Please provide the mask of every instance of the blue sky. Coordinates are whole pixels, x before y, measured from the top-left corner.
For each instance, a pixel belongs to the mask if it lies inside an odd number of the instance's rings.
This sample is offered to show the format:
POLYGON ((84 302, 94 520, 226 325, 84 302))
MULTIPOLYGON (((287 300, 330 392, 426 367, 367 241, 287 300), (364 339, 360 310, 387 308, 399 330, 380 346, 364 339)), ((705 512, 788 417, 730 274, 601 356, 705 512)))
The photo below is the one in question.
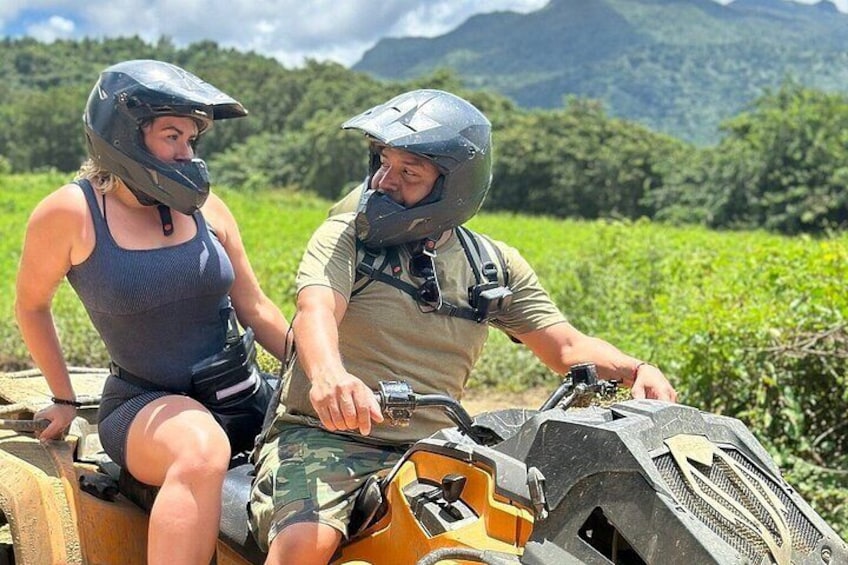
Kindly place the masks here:
MULTIPOLYGON (((542 8, 548 0, 114 0, 0 0, 0 37, 30 37, 47 42, 57 39, 69 39, 136 36, 152 42, 165 35, 180 47, 202 40, 212 40, 223 46, 245 51, 250 50, 275 58, 288 67, 301 66, 306 59, 331 60, 348 66, 357 62, 365 51, 383 37, 435 36, 447 33, 474 14, 503 10, 526 12, 542 8)), ((823 0, 833 2, 843 12, 848 13, 848 0, 823 0)), ((794 0, 814 4, 820 0, 794 0)), ((715 0, 724 4, 733 0, 715 0)))

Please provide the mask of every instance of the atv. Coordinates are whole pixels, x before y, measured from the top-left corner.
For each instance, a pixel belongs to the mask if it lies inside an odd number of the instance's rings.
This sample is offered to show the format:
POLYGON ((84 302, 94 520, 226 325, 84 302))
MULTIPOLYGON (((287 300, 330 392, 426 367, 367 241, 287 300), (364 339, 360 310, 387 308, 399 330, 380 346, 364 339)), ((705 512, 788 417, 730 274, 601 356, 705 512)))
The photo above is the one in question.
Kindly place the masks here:
MULTIPOLYGON (((615 393, 616 383, 598 379, 593 365, 575 366, 538 410, 516 408, 489 412, 472 418, 455 399, 444 395, 418 395, 402 382, 383 382, 375 393, 388 422, 406 426, 416 410, 444 410, 456 425, 414 444, 388 473, 365 483, 354 506, 349 537, 338 550, 333 565, 466 563, 547 565, 560 564, 640 564, 669 563, 783 565, 848 563, 848 546, 782 478, 772 459, 740 421, 661 401, 633 400, 583 407, 587 399, 615 393)), ((32 417, 50 396, 44 379, 37 370, 0 375, 0 546, 0 564, 140 564, 146 561, 147 514, 156 491, 134 481, 101 452, 95 424, 97 403, 107 371, 78 368, 70 375, 84 405, 63 441, 38 442, 31 433, 44 425, 32 417)), ((253 468, 245 453, 235 456, 224 484, 221 526, 215 561, 218 565, 263 563, 264 557, 247 529, 247 503, 253 468)))

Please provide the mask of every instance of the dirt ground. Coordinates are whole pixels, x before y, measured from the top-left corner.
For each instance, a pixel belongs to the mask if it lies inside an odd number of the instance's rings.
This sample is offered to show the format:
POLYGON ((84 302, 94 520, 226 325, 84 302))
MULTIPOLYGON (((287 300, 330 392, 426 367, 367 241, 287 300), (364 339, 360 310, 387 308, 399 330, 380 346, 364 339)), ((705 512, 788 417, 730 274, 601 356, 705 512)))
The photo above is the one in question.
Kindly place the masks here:
POLYGON ((548 397, 551 391, 543 387, 539 387, 520 392, 513 393, 480 388, 468 389, 461 403, 472 416, 486 411, 508 408, 528 408, 537 409, 548 397))

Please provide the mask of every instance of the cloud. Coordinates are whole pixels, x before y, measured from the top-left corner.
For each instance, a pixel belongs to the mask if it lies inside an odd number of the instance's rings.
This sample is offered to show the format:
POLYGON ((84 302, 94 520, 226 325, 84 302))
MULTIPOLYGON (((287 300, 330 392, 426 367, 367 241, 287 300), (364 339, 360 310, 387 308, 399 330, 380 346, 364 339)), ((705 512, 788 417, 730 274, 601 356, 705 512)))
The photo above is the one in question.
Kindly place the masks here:
POLYGON ((75 27, 74 22, 61 16, 50 16, 47 20, 31 25, 27 27, 27 35, 32 37, 42 42, 51 42, 57 39, 72 37, 75 27))
POLYGON ((314 0, 306 3, 301 0, 182 0, 90 0, 80 3, 73 0, 3 0, 0 4, 0 34, 15 37, 26 35, 45 41, 62 38, 138 36, 151 43, 166 35, 179 47, 204 39, 244 51, 251 50, 274 57, 287 66, 300 66, 308 59, 332 60, 348 66, 359 60, 364 52, 384 36, 434 36, 446 33, 474 14, 502 10, 527 12, 541 8, 548 0, 420 0, 399 2, 380 0, 314 0))
MULTIPOLYGON (((336 61, 348 67, 358 61, 367 50, 383 37, 431 37, 447 33, 473 15, 493 11, 510 10, 524 13, 540 9, 549 0, 321 0, 179 0, 86 0, 1 0, 0 5, 0 35, 13 37, 30 36, 47 42, 60 38, 70 39, 137 36, 151 43, 164 36, 180 47, 200 41, 212 40, 221 46, 260 53, 277 59, 287 67, 301 66, 307 59, 336 61)), ((841 11, 848 12, 848 0, 834 0, 841 11)), ((795 0, 812 4, 818 0, 795 0)), ((715 0, 725 4, 733 0, 715 0)))

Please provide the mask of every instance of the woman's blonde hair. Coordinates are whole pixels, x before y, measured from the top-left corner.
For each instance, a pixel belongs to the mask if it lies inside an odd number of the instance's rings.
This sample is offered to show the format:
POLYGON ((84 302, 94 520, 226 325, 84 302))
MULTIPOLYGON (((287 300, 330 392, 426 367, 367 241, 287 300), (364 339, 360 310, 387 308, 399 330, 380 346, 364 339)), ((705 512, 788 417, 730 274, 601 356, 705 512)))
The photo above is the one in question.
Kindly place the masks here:
MULTIPOLYGON (((93 187, 101 193, 105 194, 113 190, 118 183, 123 183, 122 179, 113 173, 101 167, 89 156, 83 163, 77 173, 74 180, 86 179, 90 181, 93 187)), ((211 121, 206 122, 193 116, 188 116, 193 118, 197 123, 199 132, 207 130, 211 127, 211 121)), ((144 119, 138 123, 139 130, 143 130, 151 125, 154 120, 153 116, 144 119)))
POLYGON ((94 188, 104 195, 113 190, 118 183, 122 182, 120 178, 109 171, 101 168, 91 158, 87 158, 83 163, 77 173, 74 180, 85 179, 89 180, 94 188))

